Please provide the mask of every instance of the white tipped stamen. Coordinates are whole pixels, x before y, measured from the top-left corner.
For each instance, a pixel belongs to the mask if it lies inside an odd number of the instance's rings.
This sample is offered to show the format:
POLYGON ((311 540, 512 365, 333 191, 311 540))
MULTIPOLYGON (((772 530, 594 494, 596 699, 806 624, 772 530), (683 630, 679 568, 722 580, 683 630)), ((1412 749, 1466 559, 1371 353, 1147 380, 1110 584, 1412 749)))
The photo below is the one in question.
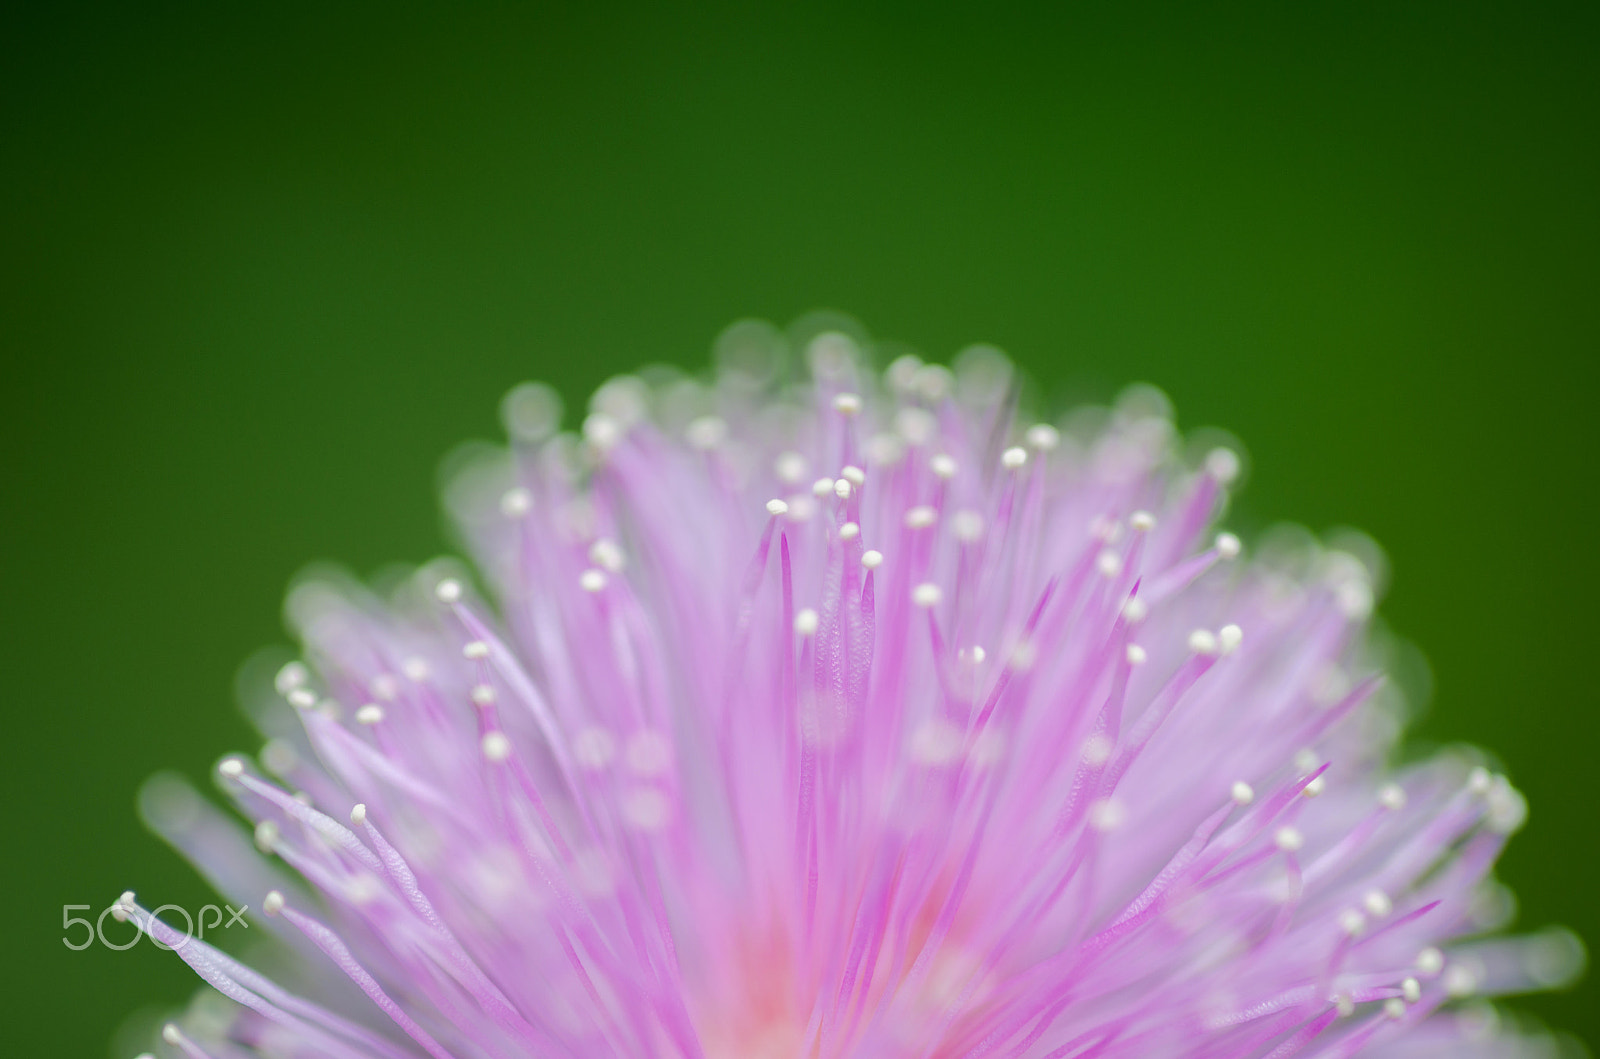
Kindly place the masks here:
POLYGON ((218 773, 227 778, 237 778, 244 774, 244 764, 238 757, 228 757, 218 764, 218 773))
POLYGON ((904 516, 904 523, 906 527, 913 529, 922 529, 934 525, 938 517, 937 511, 930 506, 923 505, 909 509, 904 516))
POLYGON ((1026 464, 1028 457, 1027 450, 1021 447, 1014 447, 1006 449, 1002 456, 1002 466, 1009 470, 1019 470, 1026 464))
POLYGON ((1430 946, 1422 950, 1418 955, 1415 961, 1415 967, 1418 973, 1425 977, 1435 977, 1444 969, 1445 959, 1442 951, 1435 947, 1430 946))
POLYGON ((489 646, 486 642, 479 640, 466 642, 462 649, 463 657, 469 660, 480 660, 488 658, 490 651, 489 646))
POLYGON ((801 453, 790 451, 779 454, 774 463, 774 471, 777 478, 788 485, 797 485, 802 482, 807 469, 807 462, 801 453))
POLYGON ((607 573, 597 568, 586 569, 580 576, 579 581, 580 586, 585 592, 598 593, 606 588, 608 581, 607 573))
POLYGON ((307 688, 297 688, 287 693, 287 701, 298 709, 310 709, 316 705, 317 699, 316 695, 307 688))
POLYGON ((840 527, 839 532, 839 537, 843 540, 852 540, 859 536, 860 528, 858 524, 853 522, 847 522, 840 527))
POLYGON ((509 739, 504 733, 497 731, 490 731, 483 736, 481 743, 481 748, 484 758, 493 763, 499 763, 505 761, 511 754, 511 745, 509 739))
POLYGON ((1325 777, 1319 775, 1306 784, 1302 789, 1301 793, 1304 797, 1313 798, 1321 794, 1325 788, 1325 777))
POLYGON ((977 512, 969 510, 962 510, 955 513, 951 521, 951 532, 957 540, 966 543, 973 543, 981 538, 984 530, 984 521, 982 515, 977 512))
POLYGON ((599 538, 594 541, 589 550, 589 560, 598 567, 612 573, 619 573, 625 566, 625 557, 619 545, 609 538, 599 538))
POLYGON ((1413 977, 1407 977, 1400 982, 1404 1001, 1409 1004, 1416 1004, 1421 998, 1421 989, 1419 981, 1413 977))
POLYGON ((1025 439, 1028 445, 1037 451, 1046 452, 1055 450, 1060 442, 1060 433, 1056 428, 1050 425, 1041 423, 1029 427, 1025 433, 1025 439))
POLYGON ((178 1046, 186 1039, 181 1031, 174 1023, 168 1022, 162 1028, 161 1035, 164 1042, 174 1046, 178 1046))
POLYGON ((1242 549, 1242 543, 1236 535, 1228 532, 1218 533, 1214 543, 1215 550, 1220 558, 1226 560, 1232 560, 1240 554, 1242 549))
POLYGON ((970 648, 961 650, 960 654, 963 659, 967 660, 976 665, 982 664, 986 659, 987 655, 985 649, 979 645, 974 645, 970 648))
POLYGON ((937 585, 930 583, 919 584, 913 591, 912 596, 913 601, 917 606, 925 608, 934 608, 942 599, 942 589, 937 585))
POLYGON ((1345 995, 1341 994, 1333 998, 1338 1016, 1342 1018, 1348 1018, 1355 1012, 1355 1005, 1351 998, 1345 995))
POLYGON ((1126 820, 1126 809, 1121 803, 1113 799, 1108 798, 1096 801, 1089 807, 1088 822, 1093 829, 1102 832, 1108 832, 1118 829, 1126 820))
POLYGON ((414 683, 420 683, 428 679, 430 671, 427 662, 420 658, 413 657, 405 659, 402 663, 401 669, 406 678, 414 683))
POLYGON ((936 477, 946 480, 953 478, 958 473, 958 465, 953 458, 945 454, 939 454, 929 458, 929 469, 936 477))
POLYGON ((283 894, 277 890, 271 890, 265 896, 261 906, 264 914, 268 916, 275 916, 281 912, 286 902, 283 894))
POLYGON ((439 601, 449 604, 457 602, 461 599, 463 592, 462 584, 458 579, 448 578, 439 582, 435 588, 435 594, 439 601))
POLYGON ((1479 983, 1478 976, 1474 969, 1465 963, 1458 962, 1450 964, 1444 975, 1444 987, 1448 997, 1457 998, 1469 996, 1477 991, 1479 983))
POLYGON ((356 710, 355 719, 359 725, 370 726, 380 723, 384 718, 384 710, 380 705, 368 703, 356 710))
POLYGON ((1139 666, 1146 662, 1148 657, 1147 653, 1143 647, 1137 644, 1128 644, 1126 651, 1125 656, 1128 663, 1133 666, 1139 666))
POLYGON ((1110 757, 1114 748, 1110 739, 1100 734, 1095 734, 1086 740, 1082 746, 1080 755, 1083 762, 1092 766, 1098 766, 1104 764, 1110 757))
POLYGON ((1296 852, 1304 846, 1304 838, 1301 832, 1292 826, 1284 826, 1275 831, 1274 842, 1277 848, 1285 852, 1296 852))
POLYGON ((839 476, 840 477, 850 482, 854 487, 859 488, 863 486, 865 481, 865 472, 860 468, 853 465, 848 465, 841 469, 839 476))
POLYGON ((1405 807, 1407 799, 1405 791, 1396 783, 1387 783, 1379 789, 1377 797, 1380 805, 1390 811, 1397 811, 1405 807))
POLYGON ((812 492, 815 497, 819 498, 824 498, 834 492, 835 486, 835 479, 824 477, 816 480, 812 486, 812 492))
POLYGON ((862 408, 862 400, 859 395, 852 393, 840 393, 833 398, 833 408, 842 415, 853 416, 859 413, 862 408))
POLYGON ((694 419, 685 427, 685 439, 692 448, 702 451, 708 451, 714 449, 723 442, 728 432, 728 424, 719 417, 707 415, 694 419))
POLYGON ((1480 766, 1473 768, 1469 774, 1467 788, 1470 793, 1478 795, 1486 794, 1490 789, 1492 782, 1492 777, 1488 770, 1480 766))
POLYGON ((1393 909, 1392 901, 1384 891, 1375 888, 1367 891, 1363 898, 1362 903, 1367 913, 1376 918, 1386 917, 1393 909))
POLYGON ((1190 633, 1187 643, 1188 648, 1192 653, 1202 656, 1212 656, 1217 654, 1219 646, 1217 638, 1211 631, 1203 629, 1197 629, 1190 633))
POLYGON ((1123 566, 1123 560, 1116 552, 1109 550, 1103 550, 1096 559, 1096 567, 1101 575, 1109 578, 1114 577, 1121 573, 1123 566))
POLYGON ((773 516, 780 516, 786 514, 789 509, 789 505, 784 500, 775 498, 768 501, 765 506, 768 513, 773 516))
POLYGON ((1156 524, 1155 516, 1147 511, 1140 510, 1133 513, 1129 519, 1129 527, 1137 532, 1147 532, 1153 529, 1156 524))
POLYGON ((1243 636, 1242 629, 1236 624, 1228 624, 1219 629, 1217 634, 1220 654, 1228 655, 1236 651, 1241 644, 1243 636))
POLYGON ((1293 759, 1293 764, 1296 770, 1301 773, 1309 773, 1315 770, 1321 763, 1321 756, 1313 748, 1303 748, 1297 751, 1293 759))
POLYGON ((493 705, 497 698, 496 692, 493 686, 488 684, 477 684, 471 689, 470 696, 474 703, 481 706, 493 705))
POLYGON ((794 628, 796 633, 802 636, 810 636, 815 634, 819 626, 820 617, 817 611, 811 608, 804 608, 796 613, 794 620, 794 628))
POLYGON ((1148 614, 1148 604, 1142 599, 1138 597, 1132 597, 1122 606, 1122 615, 1129 624, 1139 624, 1148 614))
POLYGON ((1219 447, 1210 451, 1205 459, 1205 468, 1207 473, 1221 484, 1226 485, 1235 480, 1240 470, 1240 461, 1238 455, 1228 449, 1219 447))
POLYGON ((1233 783, 1231 790, 1231 798, 1238 806, 1249 806, 1253 801, 1255 796, 1253 788, 1247 783, 1241 780, 1233 783))
POLYGON ((517 487, 504 492, 499 503, 502 514, 509 518, 519 518, 528 514, 532 507, 532 494, 527 488, 517 487))
POLYGON ((309 679, 309 670, 304 664, 298 661, 293 661, 281 667, 275 677, 274 682, 276 689, 280 694, 287 695, 292 691, 305 685, 309 679))
POLYGON ((864 552, 861 558, 861 565, 868 570, 873 570, 880 566, 884 560, 883 554, 876 550, 869 550, 864 552))
POLYGON ((1357 936, 1364 932, 1366 925, 1366 917, 1359 909, 1349 908, 1339 913, 1337 920, 1337 924, 1340 930, 1351 937, 1357 936))
POLYGON ((367 806, 363 803, 358 803, 352 807, 350 814, 350 820, 353 826, 360 827, 364 825, 367 817, 367 806))
POLYGON ((261 820, 256 824, 253 834, 254 845, 264 854, 272 854, 275 850, 280 837, 280 827, 274 820, 261 820))
POLYGON ((834 495, 841 500, 848 500, 851 495, 853 490, 853 486, 847 479, 839 478, 834 481, 834 495))
POLYGON ((1404 1016, 1406 1008, 1403 1000, 1396 997, 1385 999, 1383 1006, 1384 1015, 1389 1018, 1398 1020, 1404 1016))

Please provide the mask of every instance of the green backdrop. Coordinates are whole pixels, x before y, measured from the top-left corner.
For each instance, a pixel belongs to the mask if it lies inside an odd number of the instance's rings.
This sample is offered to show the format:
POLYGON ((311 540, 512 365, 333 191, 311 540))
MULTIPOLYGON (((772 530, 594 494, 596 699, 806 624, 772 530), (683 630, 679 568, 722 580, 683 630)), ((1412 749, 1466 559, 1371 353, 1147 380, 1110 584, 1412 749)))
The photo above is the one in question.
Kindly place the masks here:
MULTIPOLYGON (((1053 17, 944 6, 565 10, 494 5, 443 14, 393 6, 9 7, 0 36, 0 301, 4 636, 5 1053, 98 1056, 130 1011, 186 998, 194 979, 170 953, 63 948, 60 905, 105 906, 124 887, 194 908, 208 898, 198 878, 137 824, 133 792, 159 766, 202 775, 224 749, 256 747, 231 700, 235 668, 260 645, 282 642, 281 590, 305 561, 332 557, 364 573, 446 548, 433 491, 436 461, 461 439, 497 434, 496 399, 522 378, 551 379, 575 406, 599 380, 649 359, 703 365, 711 339, 731 319, 837 307, 937 358, 979 339, 1008 348, 1051 400, 1104 399, 1129 380, 1152 380, 1174 397, 1182 425, 1225 425, 1247 443, 1254 469, 1233 523, 1248 533, 1278 519, 1361 526, 1386 546, 1395 574, 1381 614, 1430 658, 1437 693, 1416 735, 1491 746, 1532 801, 1531 821, 1502 864, 1527 928, 1560 922, 1600 941, 1596 896, 1596 356, 1600 351, 1600 34, 1595 9, 1524 3, 1080 6, 1053 17)), ((1596 1042, 1598 993, 1589 983, 1517 1006, 1596 1042)))

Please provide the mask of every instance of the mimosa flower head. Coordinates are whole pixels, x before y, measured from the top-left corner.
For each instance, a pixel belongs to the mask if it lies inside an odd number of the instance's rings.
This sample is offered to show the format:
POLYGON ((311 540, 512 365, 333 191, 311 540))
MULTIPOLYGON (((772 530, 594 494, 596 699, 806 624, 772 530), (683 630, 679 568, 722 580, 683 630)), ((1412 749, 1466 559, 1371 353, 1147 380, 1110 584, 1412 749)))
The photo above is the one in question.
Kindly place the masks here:
POLYGON ((660 370, 611 380, 596 393, 578 434, 559 433, 560 403, 544 386, 519 386, 503 404, 510 445, 459 459, 445 498, 476 567, 440 560, 375 590, 324 571, 297 584, 287 608, 303 650, 261 684, 261 753, 222 759, 217 779, 254 834, 169 775, 143 792, 144 816, 227 894, 258 907, 279 941, 270 976, 149 916, 130 893, 118 905, 223 995, 167 1027, 166 1044, 186 1056, 456 1057, 925 1057, 1501 1055, 1521 1039, 1483 1033, 1484 1011, 1466 998, 1545 985, 1572 969, 1567 937, 1492 938, 1490 867, 1527 810, 1517 790, 1465 750, 1393 767, 1403 701, 1384 676, 1384 645, 1366 632, 1382 572, 1375 549, 1278 536, 1253 550, 1219 524, 1243 462, 1236 448, 1183 442, 1157 392, 1136 388, 1113 408, 1038 424, 1017 418, 1012 371, 995 350, 970 350, 950 369, 904 355, 871 374, 864 339, 822 330, 795 347, 803 382, 783 377, 784 336, 749 322, 726 332, 709 379, 660 370))

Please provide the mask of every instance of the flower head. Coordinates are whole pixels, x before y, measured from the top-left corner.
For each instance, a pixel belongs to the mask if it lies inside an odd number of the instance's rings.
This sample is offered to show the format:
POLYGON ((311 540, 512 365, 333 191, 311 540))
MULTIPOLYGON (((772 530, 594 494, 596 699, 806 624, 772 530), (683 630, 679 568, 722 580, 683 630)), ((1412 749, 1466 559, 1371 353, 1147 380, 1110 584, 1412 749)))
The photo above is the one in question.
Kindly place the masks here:
POLYGON ((1552 941, 1460 940, 1483 930, 1486 875, 1526 805, 1506 780, 1459 753, 1391 771, 1397 706, 1365 629, 1375 598, 1371 560, 1307 542, 1250 556, 1216 524, 1241 461, 1229 447, 1188 458, 1153 391, 1055 426, 1017 423, 1004 359, 979 349, 950 370, 902 356, 875 381, 853 339, 825 332, 808 343, 809 382, 780 389, 769 371, 777 333, 740 324, 722 341, 723 367, 712 380, 617 378, 597 392, 580 436, 554 433, 560 405, 546 388, 519 387, 504 405, 511 447, 468 461, 446 493, 486 588, 451 563, 433 563, 380 595, 330 575, 305 580, 289 598, 304 657, 278 668, 259 722, 270 739, 256 760, 224 758, 219 783, 254 826, 253 840, 179 781, 161 776, 142 795, 146 818, 229 894, 258 903, 281 942, 274 979, 148 916, 129 893, 118 904, 228 998, 227 1011, 169 1026, 168 1041, 188 1055, 516 1057, 525 1056, 1179 1056, 1470 1054, 1457 997, 1540 984, 1552 941))

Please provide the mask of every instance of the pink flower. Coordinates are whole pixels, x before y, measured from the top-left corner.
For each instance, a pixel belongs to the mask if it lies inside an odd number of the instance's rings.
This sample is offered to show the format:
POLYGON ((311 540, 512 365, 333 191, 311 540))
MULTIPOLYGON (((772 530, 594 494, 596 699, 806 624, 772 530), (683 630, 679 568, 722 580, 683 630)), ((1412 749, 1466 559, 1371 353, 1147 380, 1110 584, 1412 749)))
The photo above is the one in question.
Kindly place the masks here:
POLYGON ((1029 428, 1013 420, 1008 367, 994 351, 969 351, 953 371, 902 356, 875 380, 851 338, 823 332, 807 348, 811 382, 779 389, 770 375, 778 334, 751 323, 730 330, 715 379, 619 377, 597 392, 580 437, 553 433, 560 407, 548 389, 522 386, 506 399, 511 448, 470 459, 446 494, 488 591, 444 561, 376 593, 329 575, 303 581, 290 598, 305 657, 282 666, 258 719, 269 740, 257 760, 224 758, 220 785, 255 826, 254 841, 177 779, 158 777, 142 795, 146 819, 231 896, 259 904, 281 941, 274 980, 148 916, 128 893, 119 905, 228 998, 167 1029, 183 1055, 334 1056, 1032 1057, 1502 1054, 1519 1039, 1473 1035, 1484 1016, 1455 999, 1546 984, 1568 938, 1461 940, 1483 931, 1489 868, 1526 813, 1521 795, 1462 751, 1392 768, 1401 703, 1365 630, 1376 590, 1369 560, 1307 541, 1247 558, 1237 537, 1214 529, 1241 461, 1227 447, 1187 460, 1158 394, 1140 390, 1112 411, 1029 428))

